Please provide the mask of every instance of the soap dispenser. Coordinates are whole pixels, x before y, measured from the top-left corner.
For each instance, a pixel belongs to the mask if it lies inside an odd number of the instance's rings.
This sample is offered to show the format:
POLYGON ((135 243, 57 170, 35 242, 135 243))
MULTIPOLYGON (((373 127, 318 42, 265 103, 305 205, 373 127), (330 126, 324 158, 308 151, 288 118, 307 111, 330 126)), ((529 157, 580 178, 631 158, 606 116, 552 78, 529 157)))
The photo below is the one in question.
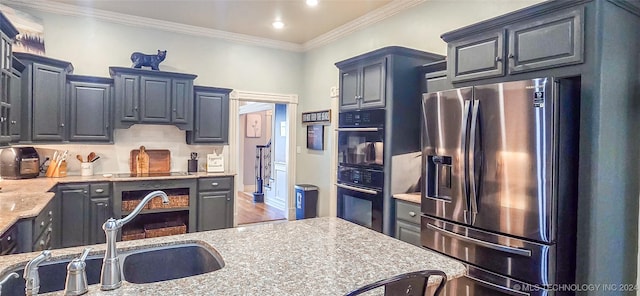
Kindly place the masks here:
POLYGON ((67 274, 64 294, 65 296, 70 295, 80 295, 84 294, 88 292, 88 286, 86 272, 86 265, 85 261, 87 256, 92 248, 86 248, 83 252, 80 258, 75 258, 68 264, 67 269, 67 274))

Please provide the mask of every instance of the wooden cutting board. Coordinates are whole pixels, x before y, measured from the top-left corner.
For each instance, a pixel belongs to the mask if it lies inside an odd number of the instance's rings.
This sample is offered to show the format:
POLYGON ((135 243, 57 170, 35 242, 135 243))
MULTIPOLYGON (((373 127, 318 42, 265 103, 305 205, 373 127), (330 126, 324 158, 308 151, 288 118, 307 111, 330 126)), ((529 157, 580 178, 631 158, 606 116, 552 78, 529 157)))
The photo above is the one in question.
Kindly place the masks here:
MULTIPOLYGON (((148 156, 148 162, 149 164, 148 173, 165 173, 170 172, 171 168, 171 156, 170 150, 164 149, 145 149, 145 151, 148 156)), ((137 174, 137 165, 138 167, 137 157, 140 152, 140 149, 135 149, 130 151, 130 172, 133 174, 137 174)))

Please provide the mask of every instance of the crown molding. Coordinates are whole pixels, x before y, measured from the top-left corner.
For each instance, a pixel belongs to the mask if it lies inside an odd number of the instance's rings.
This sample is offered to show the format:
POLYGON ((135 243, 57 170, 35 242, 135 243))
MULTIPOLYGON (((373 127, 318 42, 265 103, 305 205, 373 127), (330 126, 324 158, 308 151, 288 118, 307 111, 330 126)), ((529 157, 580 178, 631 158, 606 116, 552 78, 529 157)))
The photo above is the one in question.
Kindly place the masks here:
POLYGON ((249 91, 237 90, 233 90, 229 96, 231 100, 244 101, 249 101, 265 103, 271 103, 275 102, 279 103, 283 103, 298 104, 298 95, 294 94, 288 94, 266 93, 249 91))
POLYGON ((120 24, 138 27, 150 28, 189 35, 223 39, 246 44, 298 52, 302 52, 325 45, 387 18, 409 8, 424 2, 427 0, 394 0, 389 3, 358 18, 302 44, 287 42, 218 30, 154 19, 101 10, 89 9, 74 5, 43 0, 0 0, 1 4, 9 4, 14 7, 22 7, 62 15, 89 17, 120 24))
POLYGON ((101 10, 88 9, 73 5, 43 0, 1 0, 0 3, 9 4, 14 7, 22 7, 57 14, 75 16, 90 17, 115 23, 133 26, 137 27, 150 28, 189 35, 206 37, 217 38, 253 45, 299 52, 303 51, 302 45, 294 43, 274 40, 270 39, 212 29, 143 17, 129 15, 101 10))
POLYGON ((303 51, 306 51, 325 45, 342 38, 354 32, 381 21, 398 13, 409 8, 425 2, 427 0, 395 0, 387 4, 337 28, 306 42, 302 45, 303 51))

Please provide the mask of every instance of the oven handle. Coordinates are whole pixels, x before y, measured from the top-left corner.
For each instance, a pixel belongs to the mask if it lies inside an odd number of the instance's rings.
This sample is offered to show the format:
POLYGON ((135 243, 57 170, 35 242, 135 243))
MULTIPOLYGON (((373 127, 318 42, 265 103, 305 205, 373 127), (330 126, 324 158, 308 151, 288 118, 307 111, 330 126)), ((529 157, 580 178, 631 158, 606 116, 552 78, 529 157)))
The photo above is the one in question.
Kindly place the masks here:
POLYGON ((337 128, 336 130, 339 132, 374 132, 382 130, 382 128, 379 128, 372 127, 368 128, 337 128))
POLYGON ((378 194, 378 192, 374 190, 360 188, 346 185, 337 183, 335 185, 338 187, 345 189, 351 190, 363 193, 374 195, 378 194))
POLYGON ((477 245, 495 250, 513 254, 528 257, 532 256, 531 250, 512 247, 506 246, 469 237, 455 233, 431 224, 427 224, 426 227, 447 236, 477 245))

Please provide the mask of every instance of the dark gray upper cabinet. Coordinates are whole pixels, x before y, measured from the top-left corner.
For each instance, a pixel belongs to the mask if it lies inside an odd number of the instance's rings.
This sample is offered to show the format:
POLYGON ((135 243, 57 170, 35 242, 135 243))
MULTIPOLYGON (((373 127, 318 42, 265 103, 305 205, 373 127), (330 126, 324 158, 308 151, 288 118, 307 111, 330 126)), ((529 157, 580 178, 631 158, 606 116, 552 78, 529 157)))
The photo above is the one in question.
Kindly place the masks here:
POLYGON ((21 118, 22 90, 22 86, 21 77, 25 67, 20 61, 13 57, 12 64, 12 75, 10 80, 9 91, 10 98, 11 108, 9 116, 10 133, 11 137, 11 142, 18 142, 20 139, 21 118))
POLYGON ((382 57, 374 60, 369 60, 361 63, 353 68, 346 68, 340 75, 340 106, 341 110, 345 110, 367 108, 379 108, 385 106, 385 87, 386 65, 386 58, 382 57))
POLYGON ((66 110, 65 95, 66 75, 72 73, 73 67, 70 63, 27 53, 13 53, 16 57, 25 64, 26 68, 21 79, 23 85, 22 104, 21 141, 62 141, 66 139, 66 110))
POLYGON ((69 127, 69 141, 112 142, 112 118, 111 113, 113 79, 85 76, 67 75, 68 87, 68 105, 70 122, 69 127))
POLYGON ((141 84, 140 103, 141 113, 140 117, 141 122, 148 123, 167 123, 171 122, 171 79, 167 78, 157 77, 141 76, 140 80, 141 84))
POLYGON ((559 10, 551 10, 536 14, 534 18, 504 27, 487 25, 485 31, 475 27, 465 28, 442 35, 443 39, 448 43, 448 74, 453 82, 458 82, 495 77, 567 65, 578 64, 584 62, 583 52, 584 48, 584 7, 559 10))
POLYGON ((194 127, 193 131, 187 131, 186 138, 188 144, 197 143, 228 143, 229 115, 229 93, 233 90, 224 88, 205 87, 201 86, 194 86, 195 99, 194 118, 194 127))
POLYGON ((136 123, 155 124, 172 124, 183 130, 193 130, 193 120, 192 116, 193 108, 193 81, 197 75, 141 69, 118 67, 110 67, 110 74, 114 80, 115 98, 115 109, 116 119, 114 124, 116 128, 127 128, 136 123))
POLYGON ((407 48, 393 46, 383 48, 339 62, 335 64, 340 70, 339 83, 340 111, 362 109, 383 108, 389 104, 389 100, 412 93, 418 96, 418 88, 411 85, 416 81, 419 85, 417 67, 423 64, 444 59, 443 56, 407 48), (403 87, 407 90, 399 90, 403 87))
POLYGON ((18 31, 4 15, 0 14, 0 145, 5 145, 11 141, 11 128, 10 121, 12 104, 11 99, 11 82, 15 76, 12 72, 12 46, 14 37, 17 35, 18 31))
POLYGON ((233 177, 221 177, 217 178, 199 178, 198 183, 198 231, 203 231, 227 228, 233 227, 233 204, 234 190, 233 177))

